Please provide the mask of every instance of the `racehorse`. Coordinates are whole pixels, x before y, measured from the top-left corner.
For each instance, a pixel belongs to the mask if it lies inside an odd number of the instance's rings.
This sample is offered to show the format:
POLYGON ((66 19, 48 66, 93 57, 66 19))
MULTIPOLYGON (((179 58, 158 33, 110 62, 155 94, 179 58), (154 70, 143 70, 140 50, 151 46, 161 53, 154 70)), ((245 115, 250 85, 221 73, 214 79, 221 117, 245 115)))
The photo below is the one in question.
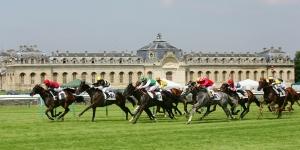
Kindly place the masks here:
POLYGON ((237 102, 238 101, 234 99, 229 97, 228 95, 222 92, 216 92, 220 97, 220 99, 218 100, 213 100, 209 95, 207 89, 200 87, 193 86, 189 86, 183 93, 182 95, 187 95, 185 94, 192 93, 193 95, 193 99, 194 97, 196 102, 193 106, 189 113, 189 118, 187 124, 191 123, 192 119, 193 116, 196 111, 202 107, 207 107, 207 109, 205 113, 200 119, 201 120, 210 113, 215 110, 210 110, 210 107, 213 105, 219 105, 224 111, 228 119, 229 118, 234 119, 231 113, 227 107, 227 104, 231 101, 236 104, 237 102))
POLYGON ((289 87, 285 89, 286 97, 287 102, 290 102, 290 106, 288 108, 289 111, 294 110, 292 107, 295 102, 300 106, 299 102, 298 102, 300 99, 300 94, 299 94, 291 87, 289 87))
POLYGON ((139 118, 142 112, 145 111, 151 119, 155 119, 155 118, 152 114, 149 108, 150 107, 159 105, 163 108, 168 112, 170 118, 172 119, 174 118, 174 114, 172 112, 172 101, 169 101, 169 99, 167 99, 165 94, 164 93, 164 92, 161 93, 163 98, 162 97, 163 101, 156 100, 158 99, 156 98, 151 98, 147 92, 141 89, 137 89, 137 87, 132 85, 132 83, 130 83, 124 91, 123 94, 126 98, 127 97, 134 95, 134 93, 138 93, 139 96, 140 94, 140 98, 138 104, 139 106, 137 107, 132 119, 129 121, 132 121, 133 124, 135 124, 139 118))
POLYGON ((240 119, 243 119, 245 115, 249 112, 251 103, 254 102, 255 102, 255 104, 259 107, 260 107, 260 103, 253 93, 249 90, 245 90, 247 94, 247 98, 240 98, 237 92, 238 91, 233 91, 229 88, 229 84, 227 83, 223 83, 220 88, 220 92, 221 91, 229 95, 230 96, 231 96, 238 100, 238 103, 242 106, 243 110, 241 114, 240 115, 240 119), (246 104, 247 102, 247 106, 246 104))
MULTIPOLYGON (((176 88, 173 88, 169 90, 162 90, 162 91, 166 96, 166 98, 168 98, 176 105, 172 105, 173 110, 174 108, 174 113, 177 114, 182 115, 182 113, 178 108, 178 103, 181 102, 183 103, 187 101, 186 98, 187 97, 181 97, 182 90, 180 90, 176 88)), ((158 104, 156 112, 157 113, 165 113, 165 109, 163 109, 163 112, 160 111, 160 107, 158 104)))
MULTIPOLYGON (((87 92, 91 99, 91 104, 82 111, 79 115, 79 117, 83 115, 86 111, 92 108, 93 110, 92 121, 94 121, 96 110, 97 107, 102 107, 110 105, 115 104, 118 106, 125 112, 126 116, 126 120, 128 120, 128 113, 131 115, 133 115, 129 109, 129 108, 125 106, 126 100, 126 99, 122 94, 121 92, 116 92, 115 100, 106 100, 103 92, 99 89, 97 89, 93 87, 91 87, 83 81, 82 81, 76 91, 76 94, 79 94, 85 91, 87 92)), ((131 101, 130 101, 134 106, 135 102, 131 101)))
POLYGON ((30 93, 31 96, 34 96, 35 94, 39 94, 43 100, 45 105, 47 108, 45 112, 46 116, 51 120, 54 120, 53 116, 54 117, 60 116, 57 118, 59 119, 63 117, 70 111, 69 106, 74 102, 81 99, 76 96, 72 94, 76 91, 75 90, 67 88, 63 90, 66 96, 63 99, 59 100, 54 100, 52 94, 47 90, 42 87, 38 84, 34 86, 34 87, 30 93), (54 114, 54 108, 58 107, 61 106, 64 108, 64 112, 59 112, 58 114, 54 114), (51 116, 49 116, 48 112, 52 113, 51 114, 51 116))
POLYGON ((257 90, 261 91, 259 90, 263 89, 264 95, 263 94, 264 100, 270 107, 274 108, 274 105, 278 104, 278 114, 277 118, 280 118, 282 114, 282 112, 286 103, 286 97, 281 97, 277 94, 272 85, 268 85, 270 84, 265 80, 267 79, 261 78, 259 82, 259 85, 257 89, 257 90))

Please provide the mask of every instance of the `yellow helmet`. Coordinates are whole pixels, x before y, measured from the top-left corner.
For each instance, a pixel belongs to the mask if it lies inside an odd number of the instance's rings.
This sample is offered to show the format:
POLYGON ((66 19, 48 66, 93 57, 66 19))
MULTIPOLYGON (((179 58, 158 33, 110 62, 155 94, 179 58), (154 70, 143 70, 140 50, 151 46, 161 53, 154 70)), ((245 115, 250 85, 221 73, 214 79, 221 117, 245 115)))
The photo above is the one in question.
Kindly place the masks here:
POLYGON ((268 80, 274 80, 274 79, 271 75, 270 77, 269 75, 268 80))
POLYGON ((96 79, 99 80, 102 78, 99 76, 98 75, 96 79))

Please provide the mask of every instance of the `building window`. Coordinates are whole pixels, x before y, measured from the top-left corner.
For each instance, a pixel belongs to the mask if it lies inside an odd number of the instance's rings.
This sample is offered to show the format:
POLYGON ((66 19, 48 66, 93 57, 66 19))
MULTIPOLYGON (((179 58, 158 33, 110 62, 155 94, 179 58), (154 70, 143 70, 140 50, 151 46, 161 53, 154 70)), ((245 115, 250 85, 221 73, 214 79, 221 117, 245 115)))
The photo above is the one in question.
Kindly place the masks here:
POLYGON ((41 73, 40 78, 41 76, 40 80, 41 79, 40 83, 44 83, 43 82, 45 79, 46 73, 42 72, 44 73, 41 73))
POLYGON ((30 76, 30 82, 31 84, 35 84, 35 73, 31 73, 30 76))
POLYGON ((172 81, 172 72, 170 71, 169 70, 166 74, 166 79, 172 81))
POLYGON ((209 71, 208 71, 206 73, 207 78, 211 79, 210 78, 210 76, 211 72, 209 71))
POLYGON ((194 72, 192 71, 190 71, 190 81, 194 81, 194 72))
POLYGON ((214 73, 214 78, 215 82, 218 82, 218 73, 220 72, 216 71, 214 73))
POLYGON ((265 71, 262 71, 261 74, 261 78, 265 78, 265 71))
POLYGON ((291 80, 291 71, 287 71, 287 80, 291 80))
POLYGON ((198 78, 202 76, 203 72, 202 74, 202 71, 198 71, 198 78))
POLYGON ((272 77, 274 77, 275 79, 276 75, 276 71, 272 71, 272 77))
POLYGON ((58 73, 54 72, 53 75, 53 81, 56 81, 57 82, 58 73))
POLYGON ((67 83, 67 73, 65 71, 63 74, 63 81, 62 79, 64 85, 65 84, 67 83))
POLYGON ((153 73, 150 71, 148 71, 147 75, 149 79, 153 79, 152 78, 153 73))
POLYGON ((142 72, 138 72, 137 74, 138 78, 138 82, 139 81, 142 75, 142 72))
POLYGON ((85 72, 84 71, 81 75, 81 79, 84 81, 86 81, 86 79, 87 73, 85 72))
POLYGON ((25 77, 25 73, 21 73, 20 76, 20 84, 24 84, 25 77))
POLYGON ((236 72, 232 71, 230 73, 230 79, 234 80, 235 73, 236 72))
POLYGON ((257 80, 257 76, 258 72, 256 71, 254 71, 254 80, 256 81, 257 80))
POLYGON ((123 83, 124 72, 120 72, 119 75, 119 82, 122 83, 123 83))
POLYGON ((250 71, 246 71, 246 79, 249 79, 250 73, 250 71))
POLYGON ((101 79, 105 79, 105 72, 101 72, 100 77, 101 79))
POLYGON ((132 83, 132 78, 133 74, 134 73, 130 72, 128 74, 129 79, 128 77, 129 83, 132 83))
POLYGON ((242 79, 242 71, 239 71, 238 74, 238 81, 241 81, 242 79))
POLYGON ((283 79, 283 73, 282 69, 279 73, 279 78, 282 79, 283 79))
POLYGON ((113 83, 114 83, 114 72, 111 72, 110 75, 110 82, 113 83))
POLYGON ((96 82, 96 72, 92 72, 91 76, 92 78, 91 82, 92 80, 92 83, 94 83, 96 82))
POLYGON ((222 74, 222 81, 226 81, 226 76, 227 72, 225 71, 223 71, 222 74))
POLYGON ((72 80, 76 80, 77 78, 77 74, 78 73, 74 72, 72 74, 72 80))

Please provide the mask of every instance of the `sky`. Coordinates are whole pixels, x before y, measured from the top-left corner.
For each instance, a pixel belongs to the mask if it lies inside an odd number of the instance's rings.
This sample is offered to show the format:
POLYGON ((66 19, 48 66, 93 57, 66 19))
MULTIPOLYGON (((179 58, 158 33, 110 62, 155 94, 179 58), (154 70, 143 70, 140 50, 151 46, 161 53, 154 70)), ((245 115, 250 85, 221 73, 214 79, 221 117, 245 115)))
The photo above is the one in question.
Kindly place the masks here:
POLYGON ((17 49, 21 45, 37 45, 39 49, 45 52, 50 52, 58 50, 63 51, 77 52, 84 51, 94 52, 113 51, 135 51, 154 40, 157 33, 161 33, 163 38, 176 47, 188 52, 192 51, 213 52, 227 52, 231 51, 238 52, 259 52, 265 47, 282 47, 282 49, 292 56, 300 49, 300 0, 83 0, 52 0, 48 1, 38 0, 0 0, 0 50, 13 49, 17 49))

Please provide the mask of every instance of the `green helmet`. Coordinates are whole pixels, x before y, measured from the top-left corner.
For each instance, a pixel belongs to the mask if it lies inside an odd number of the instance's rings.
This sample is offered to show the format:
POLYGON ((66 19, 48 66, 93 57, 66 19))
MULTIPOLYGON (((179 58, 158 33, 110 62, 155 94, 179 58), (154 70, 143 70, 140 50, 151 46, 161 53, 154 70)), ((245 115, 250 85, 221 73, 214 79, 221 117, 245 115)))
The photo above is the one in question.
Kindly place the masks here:
POLYGON ((144 76, 143 75, 140 79, 141 82, 143 82, 147 80, 148 79, 144 76))

